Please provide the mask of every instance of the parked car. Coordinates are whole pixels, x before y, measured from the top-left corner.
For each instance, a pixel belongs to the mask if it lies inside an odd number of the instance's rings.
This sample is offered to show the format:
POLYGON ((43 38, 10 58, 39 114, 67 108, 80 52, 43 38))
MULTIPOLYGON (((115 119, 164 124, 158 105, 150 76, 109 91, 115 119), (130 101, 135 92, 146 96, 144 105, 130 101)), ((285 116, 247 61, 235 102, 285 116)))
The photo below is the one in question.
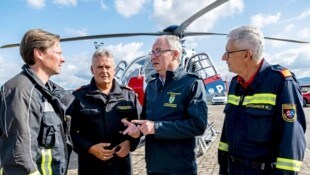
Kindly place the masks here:
POLYGON ((302 93, 303 97, 303 105, 305 106, 310 103, 310 85, 302 85, 301 88, 302 93))
POLYGON ((214 94, 214 95, 211 100, 212 105, 219 104, 226 104, 227 102, 227 95, 224 93, 217 93, 219 94, 214 94))

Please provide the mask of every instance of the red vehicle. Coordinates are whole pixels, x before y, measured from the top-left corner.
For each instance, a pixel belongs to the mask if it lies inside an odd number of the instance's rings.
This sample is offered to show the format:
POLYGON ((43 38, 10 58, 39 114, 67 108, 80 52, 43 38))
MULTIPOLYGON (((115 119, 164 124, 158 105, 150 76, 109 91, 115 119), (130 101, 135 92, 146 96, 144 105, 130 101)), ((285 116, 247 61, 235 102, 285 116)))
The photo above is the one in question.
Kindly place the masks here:
POLYGON ((303 97, 303 105, 305 106, 310 103, 310 85, 302 85, 301 88, 302 93, 303 97))

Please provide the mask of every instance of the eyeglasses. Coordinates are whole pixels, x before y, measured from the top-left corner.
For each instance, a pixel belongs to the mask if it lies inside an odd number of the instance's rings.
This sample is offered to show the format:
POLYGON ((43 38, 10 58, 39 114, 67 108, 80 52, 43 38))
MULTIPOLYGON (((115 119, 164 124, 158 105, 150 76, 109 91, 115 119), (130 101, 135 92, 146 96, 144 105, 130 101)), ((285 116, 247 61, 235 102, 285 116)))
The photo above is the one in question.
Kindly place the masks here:
POLYGON ((224 52, 224 55, 227 56, 228 59, 230 56, 229 54, 240 52, 249 50, 247 49, 241 49, 243 50, 229 51, 224 52))
POLYGON ((153 50, 148 53, 150 56, 154 55, 156 57, 162 56, 160 55, 164 53, 164 52, 173 51, 169 49, 165 50, 157 49, 155 50, 153 50))

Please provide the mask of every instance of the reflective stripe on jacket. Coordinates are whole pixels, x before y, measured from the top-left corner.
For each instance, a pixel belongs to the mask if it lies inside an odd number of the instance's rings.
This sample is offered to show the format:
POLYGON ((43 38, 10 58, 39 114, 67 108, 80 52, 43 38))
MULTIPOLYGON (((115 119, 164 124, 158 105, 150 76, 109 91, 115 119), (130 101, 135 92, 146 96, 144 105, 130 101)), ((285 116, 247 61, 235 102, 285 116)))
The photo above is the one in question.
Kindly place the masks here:
POLYGON ((11 79, 2 86, 0 96, 1 100, 0 107, 0 131, 1 135, 0 146, 0 153, 2 170, 4 175, 18 174, 19 175, 26 175, 34 173, 60 175, 66 174, 68 162, 68 157, 65 132, 64 114, 66 109, 74 98, 71 94, 66 93, 63 89, 49 80, 44 86, 29 66, 25 65, 22 72, 11 79))
POLYGON ((261 68, 253 81, 245 91, 236 80, 236 76, 232 80, 229 89, 227 104, 224 109, 225 119, 220 142, 218 155, 220 167, 220 172, 225 173, 228 168, 230 171, 234 164, 228 166, 228 161, 231 156, 236 157, 244 162, 249 162, 253 161, 258 162, 274 163, 275 167, 271 174, 296 174, 300 171, 306 146, 305 141, 305 135, 306 125, 305 116, 302 105, 302 97, 298 82, 293 74, 283 74, 280 72, 288 71, 279 65, 270 66, 265 60, 261 68))

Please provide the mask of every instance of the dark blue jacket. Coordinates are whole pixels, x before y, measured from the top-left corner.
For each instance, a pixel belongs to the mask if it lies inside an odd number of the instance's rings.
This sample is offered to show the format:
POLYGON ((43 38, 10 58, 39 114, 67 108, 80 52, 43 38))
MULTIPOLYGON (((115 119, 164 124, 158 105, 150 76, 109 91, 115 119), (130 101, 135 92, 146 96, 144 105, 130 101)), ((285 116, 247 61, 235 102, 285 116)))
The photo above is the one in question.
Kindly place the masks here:
POLYGON ((207 123, 207 116, 208 112, 207 108, 206 91, 203 82, 198 76, 186 73, 182 67, 173 72, 167 71, 165 83, 162 88, 159 86, 161 82, 158 78, 158 74, 156 74, 156 78, 148 83, 145 93, 145 96, 141 118, 155 121, 155 134, 146 136, 145 152, 147 168, 147 172, 186 174, 195 174, 197 171, 194 148, 195 148, 195 136, 202 135, 206 129, 207 123))
POLYGON ((261 68, 253 81, 245 91, 237 81, 237 76, 232 79, 229 89, 228 98, 228 102, 224 110, 225 118, 218 154, 221 173, 226 174, 228 168, 230 175, 239 174, 237 175, 250 174, 270 174, 277 175, 296 174, 300 170, 304 155, 306 145, 305 140, 306 121, 302 105, 302 97, 299 85, 294 75, 286 69, 278 65, 269 65, 265 60, 261 68), (275 165, 264 172, 253 168, 260 163, 266 163, 267 169, 271 164, 275 165), (233 157, 237 160, 234 164, 232 158, 233 157))
POLYGON ((123 158, 116 156, 107 161, 103 161, 88 153, 89 148, 94 145, 100 143, 111 143, 111 146, 114 147, 125 140, 129 140, 131 145, 131 151, 135 150, 139 142, 139 139, 134 139, 129 136, 124 136, 120 131, 125 131, 125 126, 120 120, 127 117, 128 121, 134 119, 138 119, 141 111, 141 107, 137 99, 134 91, 126 87, 121 86, 113 79, 113 87, 108 96, 99 91, 95 83, 94 79, 92 79, 90 84, 82 87, 73 93, 76 98, 73 104, 69 110, 69 112, 72 117, 71 133, 74 149, 78 153, 79 159, 79 175, 127 175, 131 174, 131 163, 129 154, 123 158))

